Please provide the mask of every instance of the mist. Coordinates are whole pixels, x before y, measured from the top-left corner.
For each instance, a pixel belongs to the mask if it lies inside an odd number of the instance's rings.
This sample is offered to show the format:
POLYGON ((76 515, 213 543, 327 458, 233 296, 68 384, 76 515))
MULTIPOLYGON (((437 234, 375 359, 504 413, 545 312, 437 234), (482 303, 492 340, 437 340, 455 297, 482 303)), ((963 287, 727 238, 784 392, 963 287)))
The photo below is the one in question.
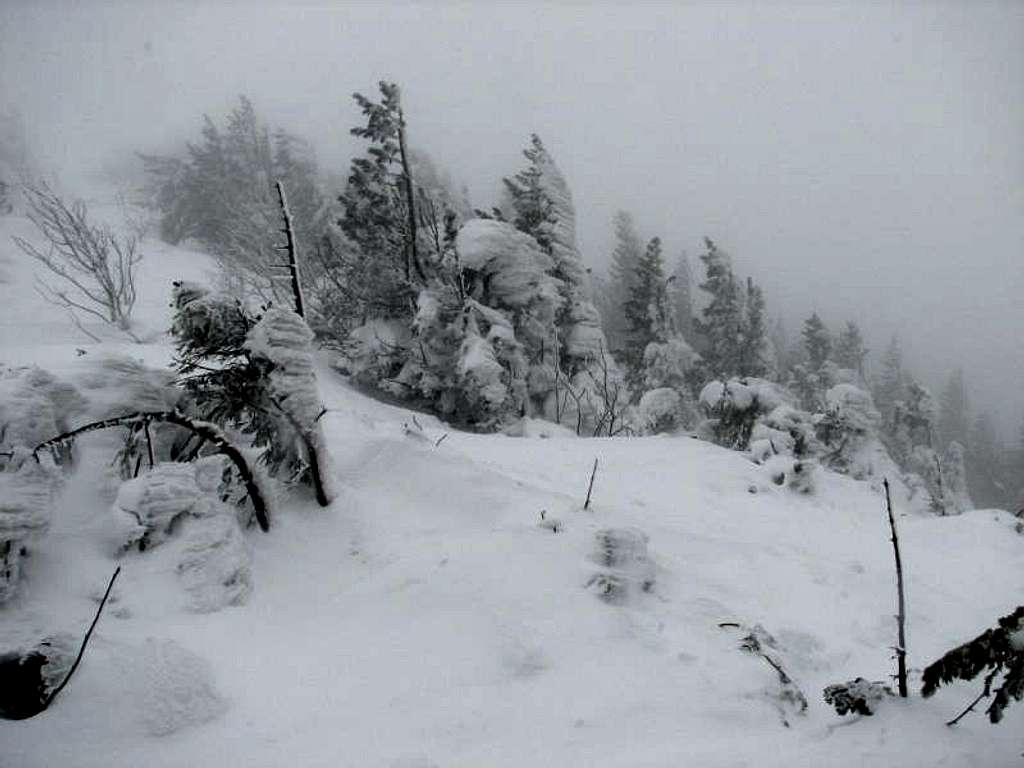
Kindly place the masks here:
POLYGON ((283 125, 315 143, 322 168, 343 175, 358 143, 348 133, 359 120, 351 92, 372 93, 381 78, 401 84, 410 139, 466 187, 479 208, 496 203, 501 177, 515 170, 531 131, 541 135, 570 182, 576 205, 581 249, 588 267, 602 273, 609 263, 612 215, 620 208, 633 213, 644 236, 661 235, 670 262, 685 248, 694 260, 706 234, 732 255, 736 269, 765 285, 770 316, 782 315, 792 337, 802 319, 816 309, 834 331, 849 318, 859 322, 876 354, 898 333, 908 367, 937 393, 951 369, 964 367, 974 408, 998 413, 1004 438, 1011 439, 1024 412, 1024 184, 1024 7, 1019 4, 884 5, 730 4, 555 5, 522 3, 343 5, 12 3, 0 10, 0 106, 15 106, 24 117, 36 157, 64 186, 85 192, 101 167, 132 153, 177 147, 197 133, 203 112, 218 119, 243 92, 270 123, 283 125))

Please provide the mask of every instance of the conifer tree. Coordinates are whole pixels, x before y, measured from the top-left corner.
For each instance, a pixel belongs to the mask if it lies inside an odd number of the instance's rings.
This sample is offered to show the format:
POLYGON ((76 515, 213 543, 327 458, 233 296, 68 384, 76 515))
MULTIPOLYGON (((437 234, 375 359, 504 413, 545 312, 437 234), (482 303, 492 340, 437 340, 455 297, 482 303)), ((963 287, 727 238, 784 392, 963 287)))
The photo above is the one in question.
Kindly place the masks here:
POLYGON ((857 324, 852 321, 848 321, 839 335, 834 352, 835 361, 840 367, 856 371, 860 377, 864 377, 864 359, 868 351, 864 344, 861 332, 857 324))
POLYGON ((598 360, 603 371, 606 367, 607 343, 601 328, 601 320, 593 301, 586 270, 576 245, 575 214, 571 193, 564 177, 538 136, 533 134, 530 145, 523 153, 529 164, 513 177, 504 179, 504 186, 514 213, 513 222, 517 229, 531 236, 552 259, 550 274, 557 282, 561 300, 555 320, 560 348, 558 358, 560 370, 571 378, 588 369, 598 360))
POLYGON ((940 406, 939 429, 943 443, 958 442, 964 445, 968 445, 969 429, 969 410, 963 370, 957 367, 950 375, 940 397, 940 406))
POLYGON ((503 183, 508 194, 513 208, 513 217, 512 222, 517 229, 532 236, 546 250, 550 251, 549 226, 552 215, 552 203, 547 195, 542 182, 543 167, 547 153, 538 134, 532 134, 529 147, 522 151, 528 162, 527 166, 512 177, 503 179, 503 183))
POLYGON ((895 404, 903 398, 905 383, 905 378, 902 365, 902 354, 898 338, 893 335, 884 355, 880 373, 874 387, 874 401, 883 418, 883 423, 888 428, 892 421, 895 404))
POLYGON ((762 289, 748 276, 746 288, 746 296, 737 371, 742 376, 764 377, 770 374, 772 366, 769 343, 766 332, 765 315, 765 305, 762 289))
POLYGON ((688 255, 684 250, 680 255, 672 275, 669 292, 673 302, 678 331, 686 339, 690 341, 693 337, 693 278, 688 255))
POLYGON ((655 341, 666 341, 670 330, 670 318, 665 316, 667 311, 666 288, 660 239, 655 236, 648 244, 642 257, 635 267, 629 298, 622 309, 628 326, 628 344, 624 355, 631 381, 638 384, 642 378, 643 356, 647 345, 655 341))
POLYGON ((807 354, 809 365, 813 371, 820 371, 831 355, 831 341, 828 329, 815 311, 805 322, 802 333, 804 346, 807 354))
POLYGON ((405 147, 405 125, 398 86, 382 81, 378 84, 383 98, 377 103, 358 93, 352 94, 366 119, 366 125, 352 128, 350 133, 370 143, 366 155, 352 159, 346 189, 339 198, 343 213, 337 224, 354 248, 345 265, 346 281, 354 294, 362 300, 364 317, 412 317, 415 303, 414 281, 425 279, 424 265, 420 262, 416 240, 414 198, 405 147))
POLYGON ((611 348, 617 352, 625 347, 629 333, 629 324, 624 314, 624 306, 629 301, 635 281, 635 271, 644 254, 644 248, 638 235, 631 215, 624 211, 618 211, 613 220, 615 241, 609 273, 607 309, 607 316, 603 318, 606 332, 611 348))
POLYGON ((739 349, 742 341, 743 317, 743 303, 740 289, 725 254, 720 251, 711 239, 705 237, 705 252, 699 257, 705 266, 705 280, 698 286, 711 296, 708 304, 703 308, 700 320, 695 323, 697 332, 701 335, 702 347, 701 352, 710 376, 717 378, 725 378, 738 372, 739 349))

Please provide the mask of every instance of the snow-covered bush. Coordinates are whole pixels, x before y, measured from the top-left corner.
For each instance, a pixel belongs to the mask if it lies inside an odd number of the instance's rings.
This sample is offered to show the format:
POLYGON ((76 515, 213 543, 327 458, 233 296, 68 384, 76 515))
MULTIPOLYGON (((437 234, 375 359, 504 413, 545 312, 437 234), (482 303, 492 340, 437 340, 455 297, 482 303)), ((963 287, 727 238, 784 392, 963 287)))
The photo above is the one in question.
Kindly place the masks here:
POLYGON ((769 456, 784 455, 800 459, 818 455, 821 451, 821 446, 815 436, 815 420, 811 414, 783 403, 757 419, 751 431, 750 446, 750 455, 760 464, 769 456))
POLYGON ((824 701, 833 707, 840 716, 850 713, 870 716, 874 714, 880 704, 884 699, 893 695, 892 690, 882 682, 873 682, 860 677, 853 680, 842 683, 830 685, 824 689, 824 701))
POLYGON ((254 444, 268 446, 263 457, 273 475, 291 481, 313 485, 319 495, 324 478, 328 475, 329 462, 319 423, 325 409, 319 394, 311 349, 313 334, 301 317, 291 310, 270 308, 249 332, 244 345, 251 364, 261 371, 259 407, 270 411, 271 434, 254 434, 254 444))
POLYGON ((642 433, 653 434, 672 432, 687 426, 692 418, 692 411, 687 405, 678 391, 672 388, 665 387, 646 391, 642 396, 635 410, 635 418, 642 433))
POLYGON ((779 455, 771 458, 764 462, 764 468, 774 485, 786 487, 797 493, 813 493, 816 487, 817 478, 820 471, 818 463, 812 459, 795 459, 791 457, 779 455))
POLYGON ((173 546, 176 569, 189 596, 192 609, 202 613, 245 602, 252 589, 250 559, 238 517, 234 509, 220 500, 219 489, 223 466, 222 457, 209 457, 192 463, 161 463, 137 477, 123 482, 112 510, 111 527, 122 548, 137 547, 141 552, 160 545, 173 546))
POLYGON ((50 524, 54 499, 59 483, 59 474, 46 457, 37 462, 30 451, 18 446, 0 456, 0 605, 14 596, 19 584, 21 572, 21 560, 29 544, 45 534, 50 524))
POLYGON ((204 420, 231 427, 249 435, 253 446, 265 449, 261 457, 274 475, 287 482, 311 483, 322 506, 329 502, 322 482, 325 477, 317 457, 323 453, 318 423, 324 410, 317 391, 311 348, 312 333, 301 317, 287 309, 268 308, 260 318, 248 315, 241 303, 189 283, 175 283, 174 304, 177 310, 172 330, 176 340, 178 373, 189 396, 188 410, 204 420))
POLYGON ((46 533, 50 521, 54 499, 62 480, 57 465, 70 463, 70 449, 58 449, 35 457, 32 452, 36 446, 67 428, 69 423, 84 410, 85 401, 75 388, 38 368, 0 369, 0 604, 13 597, 20 581, 21 559, 31 543, 46 533))
POLYGON ((705 385, 699 396, 699 406, 706 420, 699 425, 698 431, 720 445, 743 451, 748 447, 755 424, 758 418, 787 403, 788 399, 783 389, 772 382, 755 378, 743 378, 726 381, 714 380, 705 385))
POLYGON ((825 394, 825 411, 817 420, 816 435, 824 446, 823 463, 830 468, 858 479, 865 478, 873 474, 869 448, 877 442, 882 417, 874 407, 870 394, 862 389, 846 383, 831 387, 825 394))

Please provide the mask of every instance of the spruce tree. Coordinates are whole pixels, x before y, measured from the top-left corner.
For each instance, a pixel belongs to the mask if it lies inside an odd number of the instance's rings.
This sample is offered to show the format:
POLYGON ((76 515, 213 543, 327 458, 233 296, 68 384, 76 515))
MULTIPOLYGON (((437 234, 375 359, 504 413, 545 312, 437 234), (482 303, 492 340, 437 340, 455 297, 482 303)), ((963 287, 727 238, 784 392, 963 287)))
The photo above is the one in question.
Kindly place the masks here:
POLYGON ((868 351, 864 344, 861 332, 857 324, 852 321, 848 321, 839 335, 834 352, 835 361, 840 367, 856 371, 860 377, 864 377, 864 359, 868 351))
POLYGON ((969 429, 969 410, 963 370, 957 367, 950 375, 940 397, 940 406, 939 429, 944 444, 956 441, 964 445, 968 445, 969 429))
POLYGON ((904 394, 905 380, 902 363, 902 354, 898 337, 892 336, 882 361, 881 370, 874 387, 874 401, 883 418, 883 423, 888 429, 892 422, 894 408, 896 403, 902 399, 904 394))
POLYGON ((810 367, 814 371, 820 371, 831 355, 831 340, 827 327, 815 311, 805 322, 802 333, 804 345, 810 367))
POLYGON ((670 319, 665 316, 667 310, 665 297, 666 289, 660 238, 654 237, 648 244, 641 259, 635 266, 629 298, 623 306, 623 312, 628 328, 628 342, 624 356, 631 382, 638 385, 642 378, 644 352, 648 344, 655 341, 665 341, 668 336, 670 319))
POLYGON ((601 327, 601 319, 594 304, 586 270, 576 244, 575 213, 570 189, 560 170, 538 136, 533 134, 530 145, 523 153, 529 165, 513 177, 504 179, 504 186, 514 213, 513 222, 517 229, 531 236, 553 260, 549 274, 557 281, 561 301, 556 316, 556 325, 560 349, 558 359, 561 371, 571 378, 590 368, 598 361, 601 369, 606 368, 607 342, 601 327))
POLYGON ((345 261, 345 281, 363 305, 362 314, 369 317, 411 317, 415 301, 414 280, 424 274, 415 247, 414 231, 410 227, 408 188, 412 181, 405 176, 404 149, 404 123, 397 85, 381 81, 379 85, 382 97, 377 103, 358 93, 352 94, 365 117, 366 125, 352 128, 350 133, 369 142, 366 155, 352 159, 346 188, 339 198, 342 210, 338 225, 354 248, 345 261))
POLYGON ((746 296, 737 371, 741 376, 766 377, 771 371, 772 363, 769 353, 769 342, 767 338, 765 319, 765 305, 762 289, 747 277, 746 296))
POLYGON ((688 255, 684 250, 680 255, 672 275, 673 279, 670 285, 669 291, 673 301, 678 330, 686 340, 691 341, 694 333, 693 324, 693 278, 688 255))
POLYGON ((705 266, 705 279, 698 287, 710 295, 710 300, 703 309, 701 318, 695 323, 697 332, 701 337, 702 345, 701 352, 709 375, 716 378, 726 378, 737 373, 742 340, 743 318, 743 305, 741 292, 726 255, 720 251, 710 238, 705 238, 705 252, 699 257, 705 266))
POLYGON ((615 241, 609 273, 608 290, 608 316, 603 318, 610 345, 617 352, 625 347, 629 333, 629 325, 622 310, 630 298, 635 281, 635 271, 644 254, 644 248, 638 235, 631 215, 624 211, 618 211, 613 220, 615 241))

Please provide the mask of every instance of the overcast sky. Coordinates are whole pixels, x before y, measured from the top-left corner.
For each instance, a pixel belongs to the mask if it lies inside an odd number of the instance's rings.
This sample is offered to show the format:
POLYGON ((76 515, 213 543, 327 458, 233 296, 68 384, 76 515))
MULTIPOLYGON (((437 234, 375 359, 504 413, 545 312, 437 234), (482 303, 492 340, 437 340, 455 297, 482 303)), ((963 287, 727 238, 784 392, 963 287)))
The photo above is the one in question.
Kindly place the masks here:
POLYGON ((248 93, 262 114, 314 140, 324 165, 343 172, 356 143, 347 132, 359 119, 350 92, 371 93, 381 77, 401 83, 412 140, 469 187, 475 204, 493 203, 499 177, 514 171, 530 132, 540 133, 573 186, 585 259, 598 270, 607 264, 613 212, 630 209, 646 236, 661 235, 672 257, 685 247, 695 257, 706 233, 733 255, 737 269, 765 285, 772 313, 783 312, 791 329, 814 308, 835 328, 848 317, 860 321, 876 351, 897 331, 903 340, 910 365, 931 384, 941 383, 950 367, 964 365, 975 404, 1011 415, 1003 434, 1012 436, 1024 408, 1024 3, 896 4, 645 4, 628 8, 611 4, 316 4, 287 6, 255 3, 35 3, 7 0, 0 9, 0 104, 18 105, 47 164, 76 180, 120 150, 155 148, 196 134, 203 111, 220 118, 238 93, 248 93))

